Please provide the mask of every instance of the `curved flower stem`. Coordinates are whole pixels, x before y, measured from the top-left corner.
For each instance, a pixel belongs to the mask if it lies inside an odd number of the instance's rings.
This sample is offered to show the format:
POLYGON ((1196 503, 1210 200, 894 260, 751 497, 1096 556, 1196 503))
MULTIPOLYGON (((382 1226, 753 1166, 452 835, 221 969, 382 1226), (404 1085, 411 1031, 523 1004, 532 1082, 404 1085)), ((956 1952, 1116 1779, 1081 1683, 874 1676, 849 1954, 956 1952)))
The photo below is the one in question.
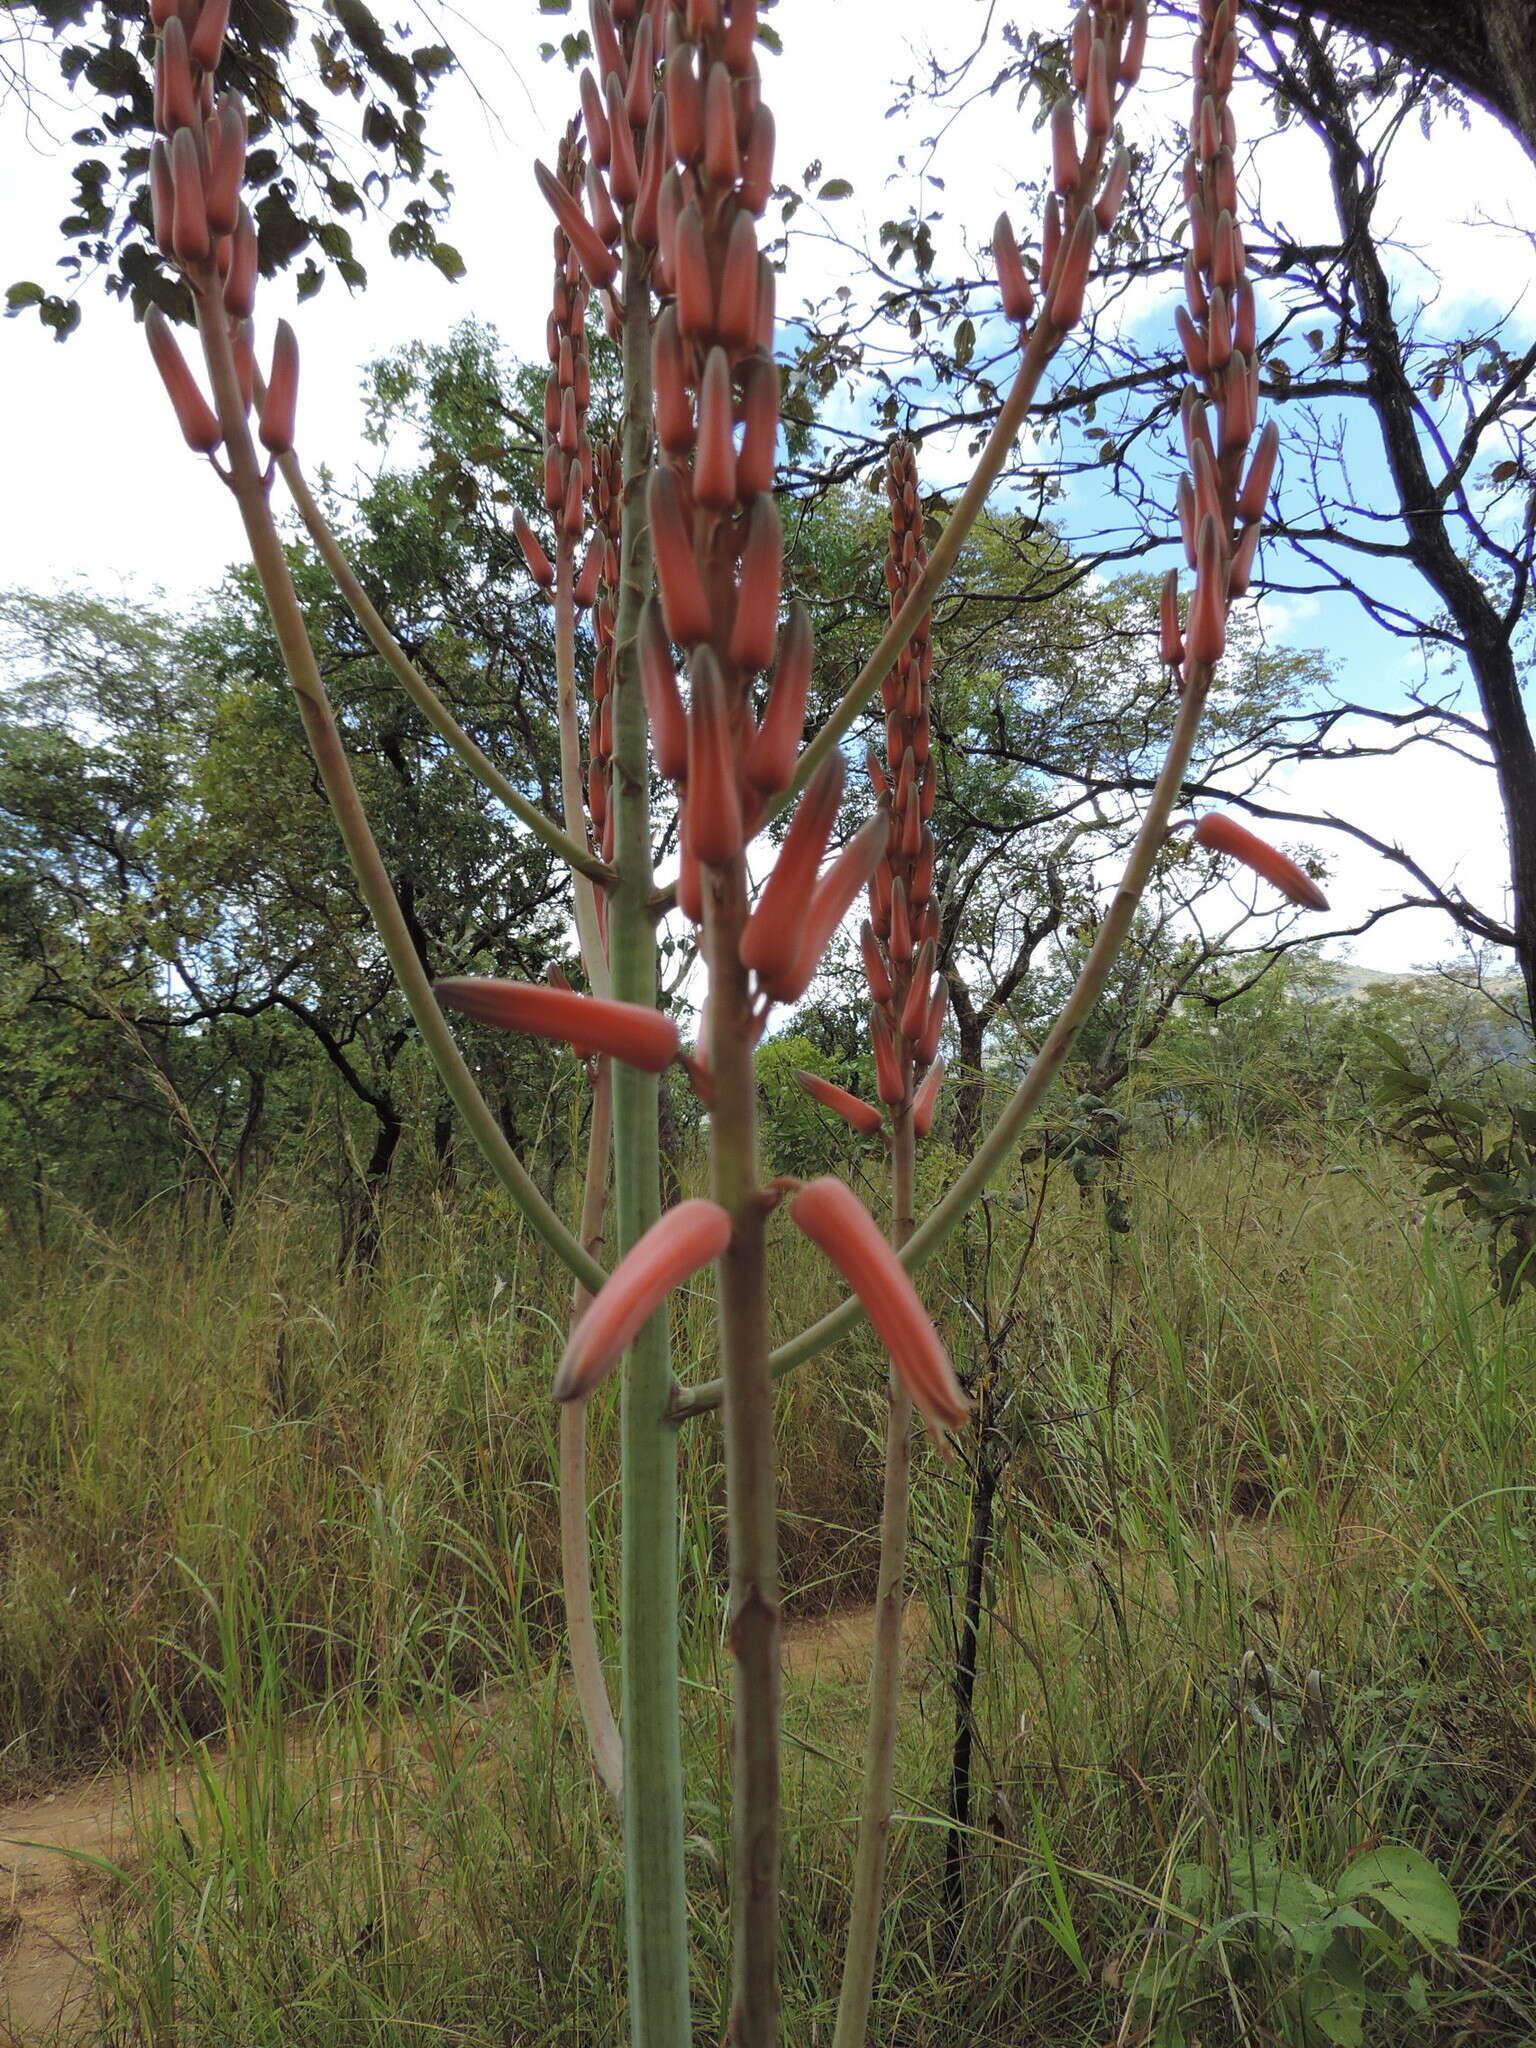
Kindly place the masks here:
POLYGON ((586 1285, 595 1289, 607 1277, 545 1199, 512 1150, 458 1048, 435 997, 425 965, 416 950, 363 807, 325 689, 270 506, 263 464, 258 462, 241 396, 215 274, 193 281, 199 329, 229 464, 229 479, 311 751, 362 894, 420 1034, 446 1088, 486 1158, 533 1229, 586 1285))
MULTIPOLYGON (((893 1798, 895 1751, 900 1699, 904 1597, 910 1486, 912 1404, 892 1373, 889 1384, 879 1562, 860 1813, 844 1964, 833 2048, 863 2048, 879 1950, 880 1926, 893 1798)), ((915 1140, 909 1102, 893 1110, 891 1141, 892 1192, 891 1241, 899 1251, 913 1230, 915 1140)))
MULTIPOLYGON (((557 551, 554 600, 558 730, 560 747, 562 802, 566 836, 576 845, 586 848, 580 739, 576 684, 574 583, 576 574, 573 545, 562 533, 557 551)), ((596 892, 589 874, 580 868, 572 868, 574 911, 582 960, 591 993, 604 999, 611 994, 611 978, 598 920, 596 892)))
POLYGON ((519 792, 461 726, 411 661, 366 593, 308 485, 295 452, 278 458, 277 466, 305 526, 336 585, 386 666, 435 730, 459 756, 474 777, 577 875, 597 880, 608 879, 609 871, 601 861, 519 792))
MULTIPOLYGON (((621 1542, 623 1801, 630 2029, 633 2048, 688 2048, 690 2034, 678 1628, 677 1440, 667 1418, 672 1391, 667 1314, 662 1308, 651 1317, 631 1347, 624 1367, 621 1410, 622 1520, 621 1542)), ((623 285, 623 511, 612 681, 612 792, 618 884, 610 894, 608 920, 613 997, 654 1005, 657 979, 656 942, 651 910, 650 767, 647 721, 639 677, 638 629, 651 578, 651 547, 645 516, 645 483, 652 455, 649 287, 647 257, 626 237, 623 285)), ((615 1210, 619 1253, 633 1245, 659 1214, 661 1205, 657 1078, 621 1064, 614 1071, 615 1210)))
MULTIPOLYGON (((1211 664, 1191 665, 1169 747, 1117 889, 1072 990, 1024 1078, 973 1157, 902 1248, 901 1261, 910 1270, 916 1268, 941 1245, 1004 1163, 1040 1100, 1066 1060, 1077 1035, 1098 1000, 1145 891, 1186 771, 1211 680, 1211 664)), ((863 1313, 852 1297, 771 1354, 776 1379, 817 1354, 857 1325, 863 1313)), ((678 1391, 671 1411, 677 1420, 720 1406, 723 1385, 716 1380, 678 1391)))
MULTIPOLYGON (((609 1697, 593 1615, 586 1462, 586 1400, 560 1403, 559 1434, 559 1492, 562 1576, 572 1678, 598 1775, 617 1805, 622 1792, 622 1745, 609 1697)), ((601 1248, 612 1118, 611 1062, 599 1060, 594 1077, 581 1228, 582 1243, 595 1258, 601 1248)), ((592 1298, 579 1280, 573 1288, 572 1319, 573 1326, 592 1298)))

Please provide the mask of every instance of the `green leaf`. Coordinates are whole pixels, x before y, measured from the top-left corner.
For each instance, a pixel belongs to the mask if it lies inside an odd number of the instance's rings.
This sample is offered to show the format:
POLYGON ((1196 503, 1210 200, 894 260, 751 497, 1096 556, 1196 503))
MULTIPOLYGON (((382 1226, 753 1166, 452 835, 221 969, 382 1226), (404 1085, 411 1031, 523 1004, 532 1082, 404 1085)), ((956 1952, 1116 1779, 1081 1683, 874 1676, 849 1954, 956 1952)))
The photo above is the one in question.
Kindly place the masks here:
POLYGON ((852 196, 854 188, 848 180, 841 178, 834 178, 824 182, 818 190, 817 197, 822 200, 838 200, 852 196))
POLYGON ((432 251, 432 262, 448 280, 456 282, 466 274, 466 266, 462 257, 456 248, 446 242, 438 241, 432 251))
POLYGON ((8 315, 12 315, 30 306, 41 305, 45 296, 43 288, 34 282, 23 281, 12 284, 6 291, 6 310, 8 315))
POLYGON ((1429 1945, 1455 1945, 1459 1934, 1459 1909, 1455 1894, 1435 1865, 1414 1848, 1398 1844, 1385 1844, 1358 1857, 1343 1871, 1336 1890, 1340 1900, 1364 1899, 1376 1904, 1406 1932, 1429 1945))

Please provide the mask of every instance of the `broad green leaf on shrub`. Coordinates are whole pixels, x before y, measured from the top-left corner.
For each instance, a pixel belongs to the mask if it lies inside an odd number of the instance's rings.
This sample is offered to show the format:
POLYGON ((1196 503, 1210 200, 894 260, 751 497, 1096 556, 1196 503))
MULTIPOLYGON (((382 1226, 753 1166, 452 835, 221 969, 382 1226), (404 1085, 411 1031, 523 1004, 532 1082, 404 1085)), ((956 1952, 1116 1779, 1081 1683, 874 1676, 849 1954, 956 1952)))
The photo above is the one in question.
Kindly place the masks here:
POLYGON ((1436 1867, 1419 1852, 1405 1845, 1386 1844, 1360 1855, 1349 1864, 1338 1881, 1337 1894, 1341 1900, 1368 1899, 1390 1916, 1403 1930, 1429 1945, 1455 1945, 1459 1934, 1459 1908, 1453 1891, 1436 1867))

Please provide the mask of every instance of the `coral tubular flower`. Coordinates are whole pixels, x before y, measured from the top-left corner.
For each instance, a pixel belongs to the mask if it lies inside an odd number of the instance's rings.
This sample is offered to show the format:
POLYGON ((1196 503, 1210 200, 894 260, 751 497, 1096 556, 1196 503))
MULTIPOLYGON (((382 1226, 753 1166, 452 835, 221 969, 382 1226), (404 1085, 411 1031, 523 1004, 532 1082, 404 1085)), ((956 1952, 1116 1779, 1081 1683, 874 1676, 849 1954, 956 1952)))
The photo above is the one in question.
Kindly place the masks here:
POLYGON ((760 493, 752 500, 742 549, 739 590, 730 641, 730 659, 745 671, 765 668, 773 658, 782 574, 782 527, 777 507, 770 493, 760 493))
POLYGON ((964 1426, 972 1408, 954 1373, 949 1357, 908 1275, 863 1204, 842 1182, 827 1176, 806 1184, 789 1204, 793 1221, 843 1275, 887 1349, 895 1375, 922 1417, 929 1434, 942 1449, 947 1431, 964 1426))
POLYGON ((222 432, 216 416, 198 386, 167 321, 158 308, 151 307, 144 318, 145 332, 154 361, 174 408, 184 439, 195 452, 208 455, 221 444, 222 432))
POLYGON ((740 854, 745 837, 724 688, 717 661, 708 646, 698 647, 691 664, 692 692, 687 722, 689 803, 687 824, 690 850, 699 861, 712 865, 726 864, 740 854))
POLYGON ((653 469, 646 489, 656 570, 667 629, 672 640, 680 646, 691 646, 711 637, 712 617, 677 484, 667 468, 653 469))
POLYGON ((801 1089, 811 1098, 840 1116, 863 1135, 873 1135, 881 1129, 883 1122, 882 1111, 831 1082, 803 1070, 797 1070, 794 1077, 801 1089))
POLYGON ((601 290, 612 284, 618 273, 618 262, 594 227, 587 220, 576 199, 541 162, 535 162, 535 176, 541 191, 554 212, 569 241, 578 261, 595 289, 601 290))
POLYGON ((803 736, 805 707, 812 667, 813 645, 809 614, 798 600, 792 605, 779 643, 777 660, 761 727, 750 744, 745 763, 746 778, 753 787, 770 796, 785 788, 791 779, 803 736))
POLYGON ((795 1000, 810 986, 828 944, 856 898, 867 885, 885 853, 889 830, 889 817, 882 812, 861 827, 819 883, 805 913, 793 978, 798 986, 788 1000, 795 1000))
POLYGON ((946 1066, 942 1059, 936 1059, 931 1066, 913 1102, 912 1118, 914 1134, 919 1138, 926 1137, 931 1129, 946 1066))
POLYGON ((681 1047, 676 1022, 642 1005, 583 996, 544 986, 480 977, 456 977, 435 982, 435 993, 444 1005, 481 1022, 543 1038, 564 1041, 580 1055, 606 1054, 644 1072, 661 1072, 675 1060, 681 1047))
POLYGON ((1314 881, 1294 862, 1233 819, 1221 814, 1206 814, 1196 825, 1193 836, 1196 842, 1210 850, 1235 858, 1274 886, 1285 898, 1302 907, 1318 911, 1328 911, 1329 901, 1314 881))
POLYGON ((525 516, 518 510, 513 519, 514 533, 531 576, 539 587, 547 590, 553 586, 555 579, 554 569, 525 516))
POLYGON ((794 1000, 793 995, 779 993, 794 984, 805 921, 805 911, 826 844, 836 820, 843 787, 844 766, 841 754, 834 754, 805 789, 776 861, 742 933, 739 952, 742 964, 756 974, 765 991, 777 1000, 794 1000))
POLYGON ((655 597, 647 599, 639 634, 639 663, 641 683, 652 735, 653 752, 659 774, 674 782, 686 775, 688 763, 688 727, 663 620, 655 597))
POLYGON ((264 446, 275 455, 286 454, 293 447, 298 389, 299 359, 297 337, 289 322, 280 319, 276 325, 272 366, 259 423, 260 438, 264 446))
POLYGON ((994 228, 993 252, 1004 314, 1010 320, 1023 325, 1032 317, 1035 295, 1025 271, 1009 215, 1005 212, 1000 214, 994 228))
POLYGON ((559 1402, 585 1397, 608 1375, 645 1323, 676 1288, 725 1251, 733 1230, 728 1212, 718 1204, 701 1198, 684 1201, 662 1215, 626 1254, 588 1306, 572 1334, 554 1379, 553 1396, 559 1402))

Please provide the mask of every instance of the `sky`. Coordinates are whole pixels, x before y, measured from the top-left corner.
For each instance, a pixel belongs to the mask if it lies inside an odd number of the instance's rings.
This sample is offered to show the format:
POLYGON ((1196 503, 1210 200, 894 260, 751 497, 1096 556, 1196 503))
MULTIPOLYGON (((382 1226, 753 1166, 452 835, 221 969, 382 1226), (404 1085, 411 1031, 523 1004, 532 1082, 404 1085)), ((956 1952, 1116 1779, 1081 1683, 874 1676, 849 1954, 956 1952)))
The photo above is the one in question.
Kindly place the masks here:
MULTIPOLYGON (((312 473, 324 463, 343 484, 384 459, 362 441, 361 365, 408 340, 441 340, 465 317, 491 321, 514 353, 542 354, 550 222, 531 180, 534 156, 550 156, 574 95, 564 64, 540 62, 538 44, 568 25, 524 0, 466 0, 410 10, 425 39, 451 41, 464 69, 438 89, 431 126, 457 187, 446 235, 466 258, 467 277, 453 286, 427 266, 390 261, 379 228, 357 235, 372 281, 353 297, 334 279, 301 309, 287 280, 263 285, 257 323, 265 333, 280 314, 295 320, 303 357, 299 447, 312 473)), ((82 328, 60 346, 29 316, 0 324, 11 489, 0 504, 5 582, 42 589, 82 579, 110 594, 193 601, 240 551, 233 503, 175 435, 163 394, 125 307, 89 292, 82 328)), ((765 60, 765 90, 778 119, 780 175, 795 177, 813 163, 854 185, 851 199, 798 217, 780 315, 836 286, 849 263, 825 230, 872 244, 878 224, 917 198, 934 214, 942 261, 960 269, 1005 204, 1027 234, 1016 186, 1036 172, 1044 142, 1007 94, 980 98, 933 148, 934 116, 890 117, 892 86, 930 49, 950 60, 974 43, 989 9, 975 0, 942 11, 907 0, 781 0, 772 17, 786 54, 765 60)), ((1472 214, 1531 218, 1536 176, 1518 147, 1486 116, 1442 122, 1428 141, 1408 134, 1397 152, 1386 218, 1420 253, 1393 258, 1404 287, 1435 294, 1443 321, 1497 289, 1517 299, 1536 283, 1536 257, 1522 235, 1464 231, 1472 214)), ((1300 809, 1334 809, 1387 838, 1406 836, 1425 864, 1493 907, 1503 903, 1503 847, 1490 775, 1429 751, 1393 761, 1299 771, 1267 793, 1300 809)), ((0 217, 6 221, 4 280, 32 276, 49 289, 80 113, 63 100, 46 51, 33 54, 34 96, 0 103, 0 217)), ((1282 599, 1267 608, 1267 630, 1278 640, 1326 650, 1345 696, 1381 702, 1420 678, 1413 651, 1383 638, 1343 599, 1282 599)), ((1296 133, 1267 140, 1254 167, 1299 238, 1328 223, 1325 188, 1305 137, 1296 133)), ((1398 970, 1453 954, 1458 942, 1440 917, 1409 912, 1338 951, 1367 966, 1398 970)), ((1393 870, 1345 841, 1318 842, 1332 864, 1329 888, 1339 923, 1353 922, 1394 891, 1393 870)), ((1138 118, 1171 124, 1188 105, 1183 41, 1154 44, 1138 118)), ((925 482, 941 488, 964 480, 960 452, 925 451, 925 482)), ((1018 19, 1056 26, 1066 14, 1049 0, 1023 0, 1018 19)), ((1358 450, 1367 486, 1375 456, 1358 450)))

